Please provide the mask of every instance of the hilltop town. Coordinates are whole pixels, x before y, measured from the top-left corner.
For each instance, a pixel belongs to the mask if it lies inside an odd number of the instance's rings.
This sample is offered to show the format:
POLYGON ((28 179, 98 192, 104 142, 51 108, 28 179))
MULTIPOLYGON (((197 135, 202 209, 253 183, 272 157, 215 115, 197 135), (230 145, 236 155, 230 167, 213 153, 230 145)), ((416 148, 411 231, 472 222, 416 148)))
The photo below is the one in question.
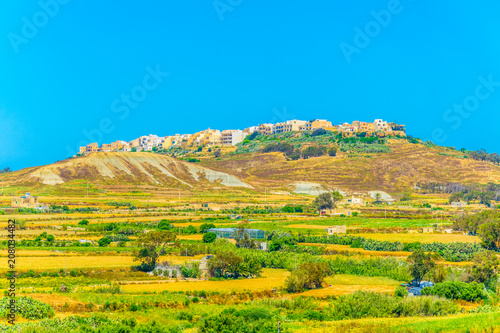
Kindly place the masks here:
POLYGON ((118 140, 109 144, 103 144, 99 147, 98 143, 91 143, 85 146, 80 147, 78 155, 82 155, 97 152, 133 152, 148 151, 178 147, 185 148, 199 146, 214 146, 218 145, 227 146, 234 146, 244 141, 245 137, 255 132, 265 135, 271 135, 280 133, 314 131, 320 129, 341 133, 345 137, 349 137, 363 132, 367 136, 375 136, 379 137, 394 136, 406 136, 405 129, 405 125, 402 125, 377 119, 372 122, 353 121, 352 124, 346 123, 338 125, 334 125, 329 121, 322 119, 316 119, 307 121, 294 119, 274 124, 266 123, 246 128, 242 130, 238 129, 217 130, 209 128, 205 130, 192 134, 178 134, 163 137, 151 134, 147 136, 142 136, 131 141, 118 140))

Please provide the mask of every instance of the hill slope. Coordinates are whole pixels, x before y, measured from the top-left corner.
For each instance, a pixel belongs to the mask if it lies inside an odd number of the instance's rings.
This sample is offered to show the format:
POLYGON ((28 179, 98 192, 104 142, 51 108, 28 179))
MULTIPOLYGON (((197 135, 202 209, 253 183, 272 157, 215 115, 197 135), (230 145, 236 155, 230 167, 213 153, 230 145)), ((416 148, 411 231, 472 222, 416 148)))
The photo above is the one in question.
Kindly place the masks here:
POLYGON ((315 184, 327 188, 335 188, 348 192, 367 192, 373 190, 385 191, 391 193, 404 191, 412 188, 419 182, 440 182, 479 183, 500 182, 500 167, 491 163, 464 158, 459 152, 453 152, 442 147, 428 147, 421 144, 415 144, 405 143, 400 140, 393 140, 387 145, 392 152, 386 153, 361 153, 353 154, 341 153, 335 157, 326 156, 289 161, 280 153, 267 153, 237 154, 223 157, 220 161, 212 159, 203 161, 204 166, 224 172, 230 172, 242 180, 256 187, 286 187, 292 190, 297 187, 304 187, 304 182, 311 183, 315 184))
POLYGON ((25 169, 15 172, 4 174, 0 177, 6 182, 18 184, 33 184, 58 185, 69 181, 82 179, 89 180, 100 180, 120 184, 160 184, 168 186, 209 187, 215 185, 246 187, 251 187, 230 174, 211 170, 193 163, 184 162, 168 156, 150 153, 96 153, 86 156, 66 160, 49 165, 25 169))
POLYGON ((290 161, 281 153, 258 153, 225 154, 219 159, 213 158, 213 153, 201 157, 201 163, 189 163, 165 155, 150 153, 96 153, 55 163, 50 165, 35 167, 0 175, 0 179, 6 184, 17 184, 26 186, 49 185, 57 185, 76 180, 85 180, 98 181, 102 184, 132 185, 143 184, 150 184, 168 187, 181 187, 195 189, 210 189, 215 187, 226 186, 242 188, 256 188, 260 191, 277 189, 302 193, 317 194, 327 189, 338 189, 347 193, 368 193, 372 191, 382 191, 394 194, 412 189, 418 182, 496 183, 500 183, 500 167, 491 163, 464 158, 459 152, 440 147, 430 147, 420 144, 410 144, 397 139, 386 144, 391 152, 381 153, 339 153, 337 157, 324 156, 290 161))

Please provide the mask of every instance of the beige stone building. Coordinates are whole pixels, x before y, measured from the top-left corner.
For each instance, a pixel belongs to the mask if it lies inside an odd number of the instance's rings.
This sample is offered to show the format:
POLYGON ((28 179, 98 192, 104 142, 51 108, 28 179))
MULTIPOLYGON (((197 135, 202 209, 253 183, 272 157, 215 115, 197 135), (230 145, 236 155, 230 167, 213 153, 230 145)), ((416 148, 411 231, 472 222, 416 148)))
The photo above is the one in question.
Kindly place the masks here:
POLYGON ((315 119, 317 120, 309 121, 300 126, 299 130, 304 131, 313 131, 316 129, 322 128, 324 129, 331 128, 333 124, 329 121, 322 119, 315 119))
POLYGON ((334 226, 326 228, 326 231, 328 235, 339 234, 345 234, 346 232, 346 225, 340 225, 338 226, 334 226))
POLYGON ((11 207, 14 208, 37 208, 42 206, 42 204, 38 202, 38 197, 36 196, 31 196, 30 193, 26 193, 25 196, 20 197, 11 199, 11 207))

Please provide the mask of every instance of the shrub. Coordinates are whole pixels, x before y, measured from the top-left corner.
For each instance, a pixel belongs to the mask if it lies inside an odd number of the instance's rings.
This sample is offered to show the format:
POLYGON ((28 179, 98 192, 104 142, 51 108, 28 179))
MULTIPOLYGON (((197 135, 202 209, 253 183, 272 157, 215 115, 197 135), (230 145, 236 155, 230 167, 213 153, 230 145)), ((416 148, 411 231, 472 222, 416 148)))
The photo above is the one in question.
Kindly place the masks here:
POLYGON ((432 316, 453 314, 458 312, 459 306, 452 302, 452 301, 431 296, 397 298, 384 294, 368 291, 357 291, 351 294, 341 296, 333 303, 334 307, 334 311, 332 315, 335 319, 356 319, 370 317, 374 318, 387 317, 428 316, 432 316))
POLYGON ((405 297, 409 294, 408 293, 407 289, 401 286, 398 286, 395 291, 394 294, 395 297, 405 297))
MULTIPOLYGON (((28 319, 39 319, 50 318, 54 316, 54 310, 48 305, 40 301, 34 299, 30 297, 23 297, 25 296, 16 298, 16 312, 22 317, 28 319)), ((11 311, 8 307, 10 302, 10 298, 5 297, 0 300, 0 316, 5 317, 11 311)))
POLYGON ((77 224, 80 225, 84 226, 82 225, 88 225, 89 223, 89 221, 85 219, 81 221, 77 224))
POLYGON ((484 285, 475 282, 469 283, 462 282, 456 281, 446 281, 448 282, 438 283, 432 287, 426 287, 421 290, 422 295, 434 295, 451 299, 456 299, 463 300, 471 302, 475 302, 487 299, 487 294, 484 290, 484 285))
POLYGON ((212 232, 208 232, 203 235, 203 242, 206 243, 212 243, 216 240, 217 236, 216 233, 212 232))

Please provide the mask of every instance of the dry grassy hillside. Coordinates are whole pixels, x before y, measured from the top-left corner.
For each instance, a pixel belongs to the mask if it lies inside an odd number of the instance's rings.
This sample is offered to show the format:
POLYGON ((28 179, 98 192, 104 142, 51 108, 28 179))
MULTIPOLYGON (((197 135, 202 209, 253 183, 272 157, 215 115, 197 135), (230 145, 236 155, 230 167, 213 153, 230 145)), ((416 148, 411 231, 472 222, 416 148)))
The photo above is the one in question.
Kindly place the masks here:
POLYGON ((96 181, 100 181, 110 184, 154 184, 167 186, 200 187, 221 186, 248 187, 250 186, 229 174, 211 170, 193 163, 184 162, 168 156, 150 153, 96 153, 83 157, 79 157, 44 166, 24 169, 16 172, 0 175, 0 177, 4 182, 12 184, 34 185, 38 184, 51 185, 59 185, 74 180, 82 179, 96 181))
POLYGON ((500 167, 489 163, 459 157, 461 153, 440 147, 427 147, 423 145, 405 143, 400 140, 394 140, 389 143, 392 152, 375 154, 353 154, 341 153, 335 157, 326 156, 288 161, 281 153, 225 154, 219 159, 206 155, 200 163, 189 163, 164 155, 149 153, 96 153, 83 157, 74 158, 49 165, 24 169, 19 171, 0 175, 0 179, 6 184, 16 184, 25 186, 48 185, 59 185, 75 180, 88 180, 108 185, 137 185, 144 184, 189 189, 209 189, 214 187, 253 188, 260 190, 264 188, 294 190, 299 181, 305 187, 316 184, 317 188, 335 188, 348 192, 384 191, 390 193, 397 193, 410 189, 420 181, 474 183, 500 182, 500 167))
POLYGON ((288 162, 282 153, 248 154, 227 156, 218 161, 214 160, 204 160, 203 165, 212 169, 231 173, 246 182, 256 187, 287 187, 294 182, 301 181, 317 183, 330 187, 351 191, 360 191, 381 190, 391 193, 400 192, 408 189, 420 181, 453 182, 467 183, 472 182, 482 183, 495 182, 500 182, 500 167, 489 163, 451 156, 444 156, 442 147, 430 148, 420 144, 411 144, 396 141, 389 143, 392 153, 370 154, 341 154, 336 157, 325 156, 288 162))

